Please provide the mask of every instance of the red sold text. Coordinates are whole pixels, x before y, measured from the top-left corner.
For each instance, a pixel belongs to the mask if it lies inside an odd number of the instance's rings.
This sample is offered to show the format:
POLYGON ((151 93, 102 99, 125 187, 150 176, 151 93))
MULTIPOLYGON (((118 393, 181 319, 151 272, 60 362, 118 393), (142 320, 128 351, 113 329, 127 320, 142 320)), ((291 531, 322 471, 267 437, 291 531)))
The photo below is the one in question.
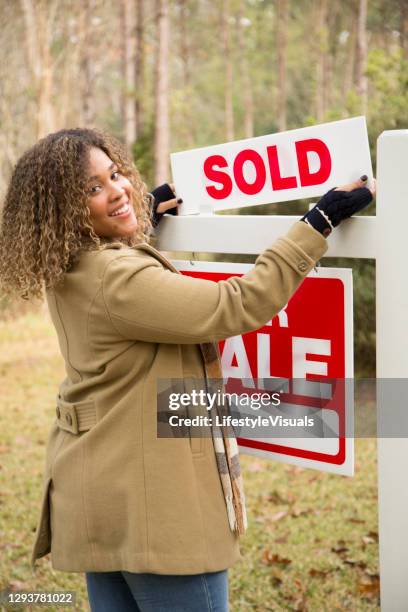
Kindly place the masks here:
POLYGON ((206 190, 210 197, 219 200, 226 198, 231 194, 234 183, 241 192, 247 195, 254 195, 260 192, 266 185, 271 186, 274 191, 323 184, 328 180, 332 166, 331 156, 328 148, 322 140, 315 138, 298 141, 294 143, 298 169, 299 179, 295 176, 282 176, 280 165, 277 145, 266 146, 267 164, 260 153, 252 149, 245 149, 239 152, 234 159, 231 168, 223 155, 211 155, 205 159, 203 168, 206 178, 217 185, 211 184, 206 186, 206 190), (319 169, 311 173, 308 157, 309 152, 318 155, 320 163, 319 169), (244 167, 245 163, 252 163, 255 173, 255 179, 250 183, 244 175, 244 167))

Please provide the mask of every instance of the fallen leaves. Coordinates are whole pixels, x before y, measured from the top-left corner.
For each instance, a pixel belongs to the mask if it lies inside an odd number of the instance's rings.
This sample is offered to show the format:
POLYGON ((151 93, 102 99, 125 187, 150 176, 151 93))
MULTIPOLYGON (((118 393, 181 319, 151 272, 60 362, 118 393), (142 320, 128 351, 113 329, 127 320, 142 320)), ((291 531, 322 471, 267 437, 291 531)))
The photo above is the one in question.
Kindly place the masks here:
POLYGON ((281 495, 278 491, 274 490, 268 495, 267 500, 270 504, 271 503, 278 505, 288 505, 294 501, 294 497, 293 495, 289 495, 285 498, 281 496, 281 495))
POLYGON ((378 532, 374 531, 370 531, 367 535, 362 537, 363 547, 364 547, 370 544, 377 543, 378 541, 378 532))
POLYGON ((349 551, 349 549, 346 545, 346 542, 343 540, 339 540, 337 544, 338 545, 333 547, 332 546, 331 551, 341 556, 345 554, 345 553, 349 551))
POLYGON ((313 568, 309 570, 309 574, 311 577, 315 577, 324 578, 330 573, 335 570, 333 569, 317 569, 313 568))
POLYGON ((295 579, 294 583, 296 587, 296 594, 282 595, 286 600, 291 603, 290 609, 294 612, 308 612, 307 601, 307 588, 299 579, 295 579))
POLYGON ((284 577, 283 570, 289 566, 292 562, 291 559, 283 557, 266 549, 263 553, 262 557, 262 561, 265 565, 270 566, 271 570, 271 574, 272 582, 274 586, 279 587, 283 583, 284 577))
POLYGON ((342 562, 353 567, 360 568, 358 569, 366 570, 367 568, 367 564, 363 561, 353 559, 349 558, 345 558, 342 562))
POLYGON ((267 549, 268 550, 264 550, 262 557, 262 562, 266 565, 270 566, 271 572, 272 584, 276 587, 280 587, 283 582, 284 578, 284 574, 282 570, 289 566, 292 562, 291 560, 274 553, 267 549))
POLYGON ((282 572, 279 568, 275 567, 272 567, 271 571, 272 575, 272 582, 274 586, 279 587, 283 582, 284 577, 282 572))
POLYGON ((310 508, 309 510, 305 509, 301 509, 297 507, 292 508, 288 507, 288 508, 275 513, 267 517, 267 520, 271 522, 276 522, 287 516, 294 518, 298 518, 302 516, 307 515, 315 514, 318 512, 310 508))
POLYGON ((359 592, 364 598, 371 599, 377 599, 380 594, 380 579, 378 574, 372 574, 366 573, 360 580, 358 584, 358 588, 359 592))
POLYGON ((273 553, 269 550, 265 550, 263 554, 262 559, 263 563, 264 563, 268 565, 279 564, 277 565, 287 566, 293 562, 290 559, 282 557, 279 555, 275 553, 273 553))
MULTIPOLYGON (((316 538, 314 543, 320 547, 312 552, 316 566, 304 570, 303 576, 309 576, 309 582, 313 580, 323 583, 329 580, 338 580, 333 576, 339 576, 347 573, 356 597, 368 599, 373 601, 379 596, 379 576, 368 569, 369 562, 363 553, 368 545, 374 547, 378 540, 378 531, 368 531, 357 534, 352 540, 346 539, 340 539, 332 545, 324 546, 321 538, 316 538), (330 561, 326 564, 325 559, 331 553, 337 556, 339 563, 330 561)), ((271 532, 275 533, 274 544, 286 544, 291 541, 291 521, 286 519, 296 519, 303 521, 315 516, 326 516, 326 513, 336 511, 336 506, 327 502, 323 505, 317 506, 302 504, 300 499, 291 492, 286 490, 279 486, 267 495, 259 496, 258 501, 266 528, 270 525, 271 532), (289 530, 282 535, 275 532, 278 528, 275 524, 285 520, 284 525, 289 530), (275 513, 268 514, 268 504, 275 506, 275 513)), ((306 595, 308 591, 306 586, 302 584, 297 593, 293 593, 293 586, 296 581, 297 568, 294 562, 287 556, 265 549, 262 554, 262 564, 268 567, 272 583, 281 593, 288 589, 292 591, 290 597, 293 610, 306 611, 306 595)), ((351 525, 365 525, 366 521, 357 514, 344 520, 351 525)), ((311 483, 319 479, 313 478, 307 480, 311 483)), ((286 599, 290 595, 283 595, 286 599)), ((300 527, 305 523, 300 522, 300 527)))

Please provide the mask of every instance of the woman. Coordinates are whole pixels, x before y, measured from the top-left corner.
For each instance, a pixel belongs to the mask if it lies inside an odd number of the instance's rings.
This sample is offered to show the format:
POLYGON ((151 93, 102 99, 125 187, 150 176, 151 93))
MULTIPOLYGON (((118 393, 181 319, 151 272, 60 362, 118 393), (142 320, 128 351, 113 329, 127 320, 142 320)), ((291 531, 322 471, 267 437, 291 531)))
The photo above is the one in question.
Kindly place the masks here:
MULTIPOLYGON (((4 205, 0 249, 0 280, 3 290, 26 298, 41 297, 44 286, 49 308, 66 366, 66 378, 61 384, 56 402, 56 419, 49 434, 42 505, 31 563, 50 552, 54 570, 85 572, 92 611, 167 610, 228 610, 227 570, 239 557, 238 540, 246 525, 245 508, 234 439, 190 438, 157 438, 157 380, 203 378, 221 373, 214 342, 261 327, 287 303, 288 299, 327 249, 325 237, 337 223, 370 202, 372 195, 362 180, 327 193, 315 208, 259 256, 252 271, 242 277, 216 283, 177 274, 168 261, 148 243, 152 225, 150 200, 140 176, 117 141, 93 129, 63 130, 47 136, 23 155, 14 171, 4 205)), ((153 208, 157 218, 177 202, 160 203, 167 188, 157 190, 153 208)))

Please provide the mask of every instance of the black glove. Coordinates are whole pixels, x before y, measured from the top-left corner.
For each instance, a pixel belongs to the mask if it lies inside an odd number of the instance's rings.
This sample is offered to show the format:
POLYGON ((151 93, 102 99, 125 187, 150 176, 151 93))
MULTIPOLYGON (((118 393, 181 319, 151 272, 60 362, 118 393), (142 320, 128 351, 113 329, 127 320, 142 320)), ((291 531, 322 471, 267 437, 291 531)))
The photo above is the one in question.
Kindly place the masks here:
POLYGON ((339 225, 342 220, 348 218, 368 205, 372 200, 372 192, 366 187, 360 187, 349 191, 344 191, 332 189, 324 195, 318 203, 309 211, 303 216, 301 220, 309 224, 326 237, 330 234, 333 228, 339 225))
MULTIPOLYGON (((159 204, 175 198, 176 197, 169 185, 166 183, 152 190, 151 195, 153 196, 152 211, 152 216, 151 214, 153 228, 157 226, 163 216, 164 213, 158 213, 157 208, 159 204)), ((176 207, 166 211, 166 214, 178 215, 177 207, 176 207)))

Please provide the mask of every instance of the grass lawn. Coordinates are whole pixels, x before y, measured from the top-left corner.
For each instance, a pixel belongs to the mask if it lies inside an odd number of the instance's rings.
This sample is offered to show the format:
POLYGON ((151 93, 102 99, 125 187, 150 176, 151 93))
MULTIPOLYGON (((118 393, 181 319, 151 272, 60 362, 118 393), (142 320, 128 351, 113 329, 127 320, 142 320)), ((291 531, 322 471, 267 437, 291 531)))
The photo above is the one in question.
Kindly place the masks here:
MULTIPOLYGON (((376 448, 375 439, 356 440, 356 474, 354 478, 347 478, 270 462, 256 457, 242 456, 242 464, 246 485, 250 527, 242 542, 243 560, 230 570, 230 594, 231 612, 292 610, 314 612, 342 610, 379 610, 376 448)), ((29 565, 29 557, 39 510, 45 447, 49 428, 55 417, 54 397, 64 371, 53 329, 45 314, 25 314, 15 321, 0 322, 0 571, 0 590, 8 587, 17 590, 74 590, 77 594, 77 610, 89 610, 83 574, 52 571, 49 555, 38 562, 36 575, 32 575, 29 565)), ((49 610, 55 607, 37 608, 49 610)))

